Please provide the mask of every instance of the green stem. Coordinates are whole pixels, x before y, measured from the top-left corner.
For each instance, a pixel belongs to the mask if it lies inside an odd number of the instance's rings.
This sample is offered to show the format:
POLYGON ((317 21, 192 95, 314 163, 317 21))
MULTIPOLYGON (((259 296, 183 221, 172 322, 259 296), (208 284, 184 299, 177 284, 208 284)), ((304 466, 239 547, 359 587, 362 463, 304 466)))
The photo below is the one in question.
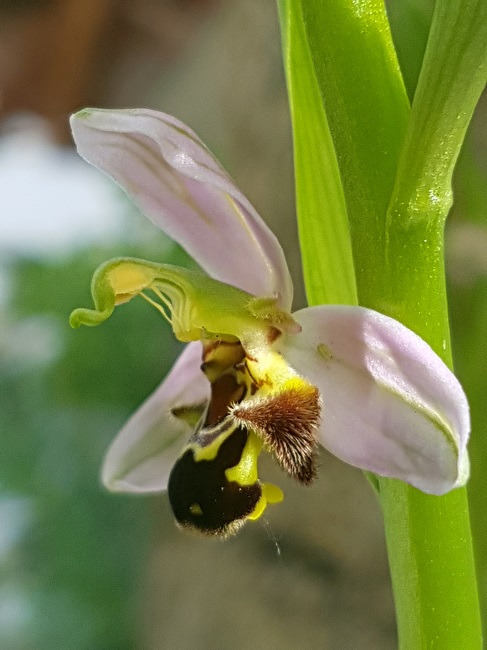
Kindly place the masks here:
MULTIPOLYGON (((385 265, 389 286, 382 289, 383 300, 392 306, 391 313, 426 339, 451 366, 448 316, 444 281, 443 226, 452 202, 451 181, 453 170, 473 111, 485 83, 487 71, 487 3, 483 0, 438 0, 425 55, 387 217, 385 265), (395 302, 393 292, 402 298, 395 302)), ((400 644, 402 648, 481 649, 481 627, 466 490, 462 489, 440 498, 432 498, 397 482, 380 480, 380 490, 398 619, 400 644)))
POLYGON ((461 489, 439 498, 428 496, 400 482, 379 478, 379 493, 384 517, 389 560, 394 591, 400 648, 407 650, 418 650, 424 648, 442 650, 480 650, 482 642, 468 510, 465 489, 461 489))
MULTIPOLYGON (((451 181, 454 168, 474 109, 487 79, 487 2, 483 0, 437 0, 429 38, 396 176, 385 225, 386 238, 384 256, 386 282, 380 287, 383 300, 392 307, 392 314, 414 330, 429 342, 439 355, 451 364, 448 318, 444 278, 443 229, 452 201, 451 181)), ((361 291, 366 300, 376 289, 364 286, 361 291)))
MULTIPOLYGON (((314 75, 325 109, 339 164, 350 225, 359 303, 397 318, 422 336, 447 362, 451 362, 443 256, 443 225, 451 200, 450 184, 453 167, 487 70, 485 59, 486 0, 438 0, 424 63, 409 122, 408 104, 381 0, 281 0, 281 17, 288 17, 287 33, 298 28, 292 21, 304 23, 314 75)), ((463 488, 443 497, 427 496, 396 480, 378 479, 380 501, 384 515, 388 552, 395 597, 400 645, 404 650, 431 648, 446 650, 473 650, 481 647, 480 621, 466 493, 463 488)), ((290 51, 285 63, 290 93, 294 87, 292 80, 299 74, 290 51)), ((306 241, 302 248, 304 261, 318 263, 306 241)), ((310 297, 315 303, 326 298, 316 285, 310 297)), ((306 184, 297 178, 297 194, 306 193, 306 184)), ((337 246, 332 237, 327 246, 337 246)), ((312 167, 305 173, 313 177, 312 167)))
POLYGON ((409 113, 409 104, 392 41, 382 0, 300 0, 304 24, 319 89, 333 139, 341 175, 350 226, 356 279, 360 304, 389 314, 387 304, 376 305, 387 282, 382 272, 384 262, 385 240, 385 217, 395 179, 397 164, 406 130, 409 113))
POLYGON ((295 182, 297 188, 296 201, 300 246, 308 252, 302 259, 308 304, 358 304, 349 225, 343 190, 333 142, 312 63, 301 14, 299 3, 280 2, 279 6, 283 47, 283 56, 287 75, 288 91, 293 128, 295 182))
POLYGON ((414 222, 438 220, 443 223, 452 204, 451 180, 455 164, 474 110, 487 79, 487 3, 483 0, 437 0, 424 60, 414 98, 409 124, 399 163, 389 211, 389 225, 392 220, 402 222, 402 228, 414 222))

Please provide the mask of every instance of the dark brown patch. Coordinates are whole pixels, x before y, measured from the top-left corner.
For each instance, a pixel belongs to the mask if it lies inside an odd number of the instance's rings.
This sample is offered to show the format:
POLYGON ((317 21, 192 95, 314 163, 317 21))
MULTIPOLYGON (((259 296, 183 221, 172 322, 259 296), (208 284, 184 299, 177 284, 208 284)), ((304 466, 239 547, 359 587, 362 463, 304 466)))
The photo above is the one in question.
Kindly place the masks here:
POLYGON ((285 471, 302 483, 308 484, 316 477, 316 453, 317 443, 316 430, 320 417, 319 391, 313 386, 304 387, 287 390, 274 396, 260 400, 243 402, 232 410, 232 415, 238 423, 252 429, 261 436, 266 446, 274 455, 285 471))
POLYGON ((282 334, 282 332, 277 328, 273 326, 272 325, 269 329, 267 337, 269 345, 275 342, 282 334))
POLYGON ((204 425, 206 427, 215 425, 226 417, 228 413, 228 408, 230 404, 237 403, 242 399, 245 389, 243 386, 239 385, 233 375, 227 374, 222 376, 211 384, 211 397, 204 425))

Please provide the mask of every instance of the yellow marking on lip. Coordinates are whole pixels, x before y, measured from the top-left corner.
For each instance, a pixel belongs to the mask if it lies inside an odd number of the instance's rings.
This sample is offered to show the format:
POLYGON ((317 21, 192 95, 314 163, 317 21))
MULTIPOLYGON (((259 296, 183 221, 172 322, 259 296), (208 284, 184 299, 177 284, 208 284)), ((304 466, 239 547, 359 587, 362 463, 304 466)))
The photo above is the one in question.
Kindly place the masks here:
POLYGON ((203 512, 201 507, 198 503, 194 503, 190 505, 189 510, 192 515, 203 515, 203 512))
POLYGON ((252 513, 246 517, 248 519, 254 521, 261 517, 267 505, 281 502, 284 497, 282 490, 276 485, 269 483, 264 483, 262 486, 262 495, 256 505, 252 513))
POLYGON ((236 466, 230 468, 225 471, 225 475, 228 481, 234 481, 243 486, 252 485, 256 483, 258 479, 257 463, 258 457, 262 449, 263 443, 261 439, 255 433, 250 432, 239 462, 236 466))
POLYGON ((184 450, 191 449, 193 450, 194 458, 197 462, 205 460, 206 461, 213 461, 217 456, 221 446, 235 430, 235 425, 222 431, 210 444, 203 446, 196 441, 190 442, 184 450))

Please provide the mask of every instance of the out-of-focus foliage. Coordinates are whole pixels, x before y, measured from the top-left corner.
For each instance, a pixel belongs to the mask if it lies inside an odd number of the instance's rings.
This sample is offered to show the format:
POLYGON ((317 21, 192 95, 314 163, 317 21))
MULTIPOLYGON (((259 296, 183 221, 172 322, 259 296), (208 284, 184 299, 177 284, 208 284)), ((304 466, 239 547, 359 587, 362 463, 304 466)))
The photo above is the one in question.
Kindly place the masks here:
MULTIPOLYGON (((8 269, 10 300, 0 325, 0 487, 0 648, 21 649, 83 648, 126 649, 134 647, 138 585, 148 533, 147 501, 113 497, 102 488, 98 476, 103 452, 126 417, 134 410, 167 372, 178 348, 164 320, 143 301, 134 301, 95 336, 88 330, 73 333, 68 324, 68 314, 75 305, 90 304, 89 279, 97 263, 122 252, 140 256, 144 251, 131 249, 123 251, 92 250, 82 251, 66 261, 49 263, 24 259, 14 261, 8 269)), ((175 248, 173 255, 164 255, 173 262, 185 261, 175 248)))

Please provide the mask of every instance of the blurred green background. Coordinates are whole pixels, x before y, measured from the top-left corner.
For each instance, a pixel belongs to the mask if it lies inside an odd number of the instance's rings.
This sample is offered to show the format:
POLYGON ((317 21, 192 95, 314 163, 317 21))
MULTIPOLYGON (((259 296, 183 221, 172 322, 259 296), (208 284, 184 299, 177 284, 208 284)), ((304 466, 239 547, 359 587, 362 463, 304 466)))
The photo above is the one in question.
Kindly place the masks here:
MULTIPOLYGON (((292 190, 291 139, 275 5, 271 0, 96 2, 45 1, 17 3, 0 2, 0 85, 5 89, 0 124, 0 434, 0 648, 7 650, 75 650, 276 648, 391 649, 396 647, 393 607, 380 516, 375 499, 361 473, 322 453, 319 482, 309 489, 294 485, 267 461, 262 474, 284 487, 286 499, 261 522, 247 525, 239 536, 225 543, 191 537, 175 529, 164 495, 144 498, 107 494, 98 481, 105 449, 127 417, 158 384, 180 350, 162 318, 143 301, 133 301, 99 329, 70 331, 67 319, 72 308, 90 305, 89 283, 95 266, 112 256, 129 255, 184 265, 191 261, 130 206, 109 180, 85 178, 86 169, 70 150, 66 122, 68 113, 82 106, 149 106, 173 113, 190 124, 226 166, 280 238, 296 280, 296 307, 303 304, 292 190), (101 203, 98 211, 79 202, 71 184, 77 182, 101 203), (105 219, 108 225, 102 233, 94 222, 105 219)), ((471 400, 473 425, 470 493, 481 593, 487 604, 487 533, 484 488, 486 470, 487 372, 484 349, 487 332, 487 158, 484 97, 475 117, 455 177, 455 205, 447 231, 451 319, 456 369, 471 400)), ((432 3, 424 0, 389 0, 389 12, 406 84, 412 98, 427 35, 432 3)))

